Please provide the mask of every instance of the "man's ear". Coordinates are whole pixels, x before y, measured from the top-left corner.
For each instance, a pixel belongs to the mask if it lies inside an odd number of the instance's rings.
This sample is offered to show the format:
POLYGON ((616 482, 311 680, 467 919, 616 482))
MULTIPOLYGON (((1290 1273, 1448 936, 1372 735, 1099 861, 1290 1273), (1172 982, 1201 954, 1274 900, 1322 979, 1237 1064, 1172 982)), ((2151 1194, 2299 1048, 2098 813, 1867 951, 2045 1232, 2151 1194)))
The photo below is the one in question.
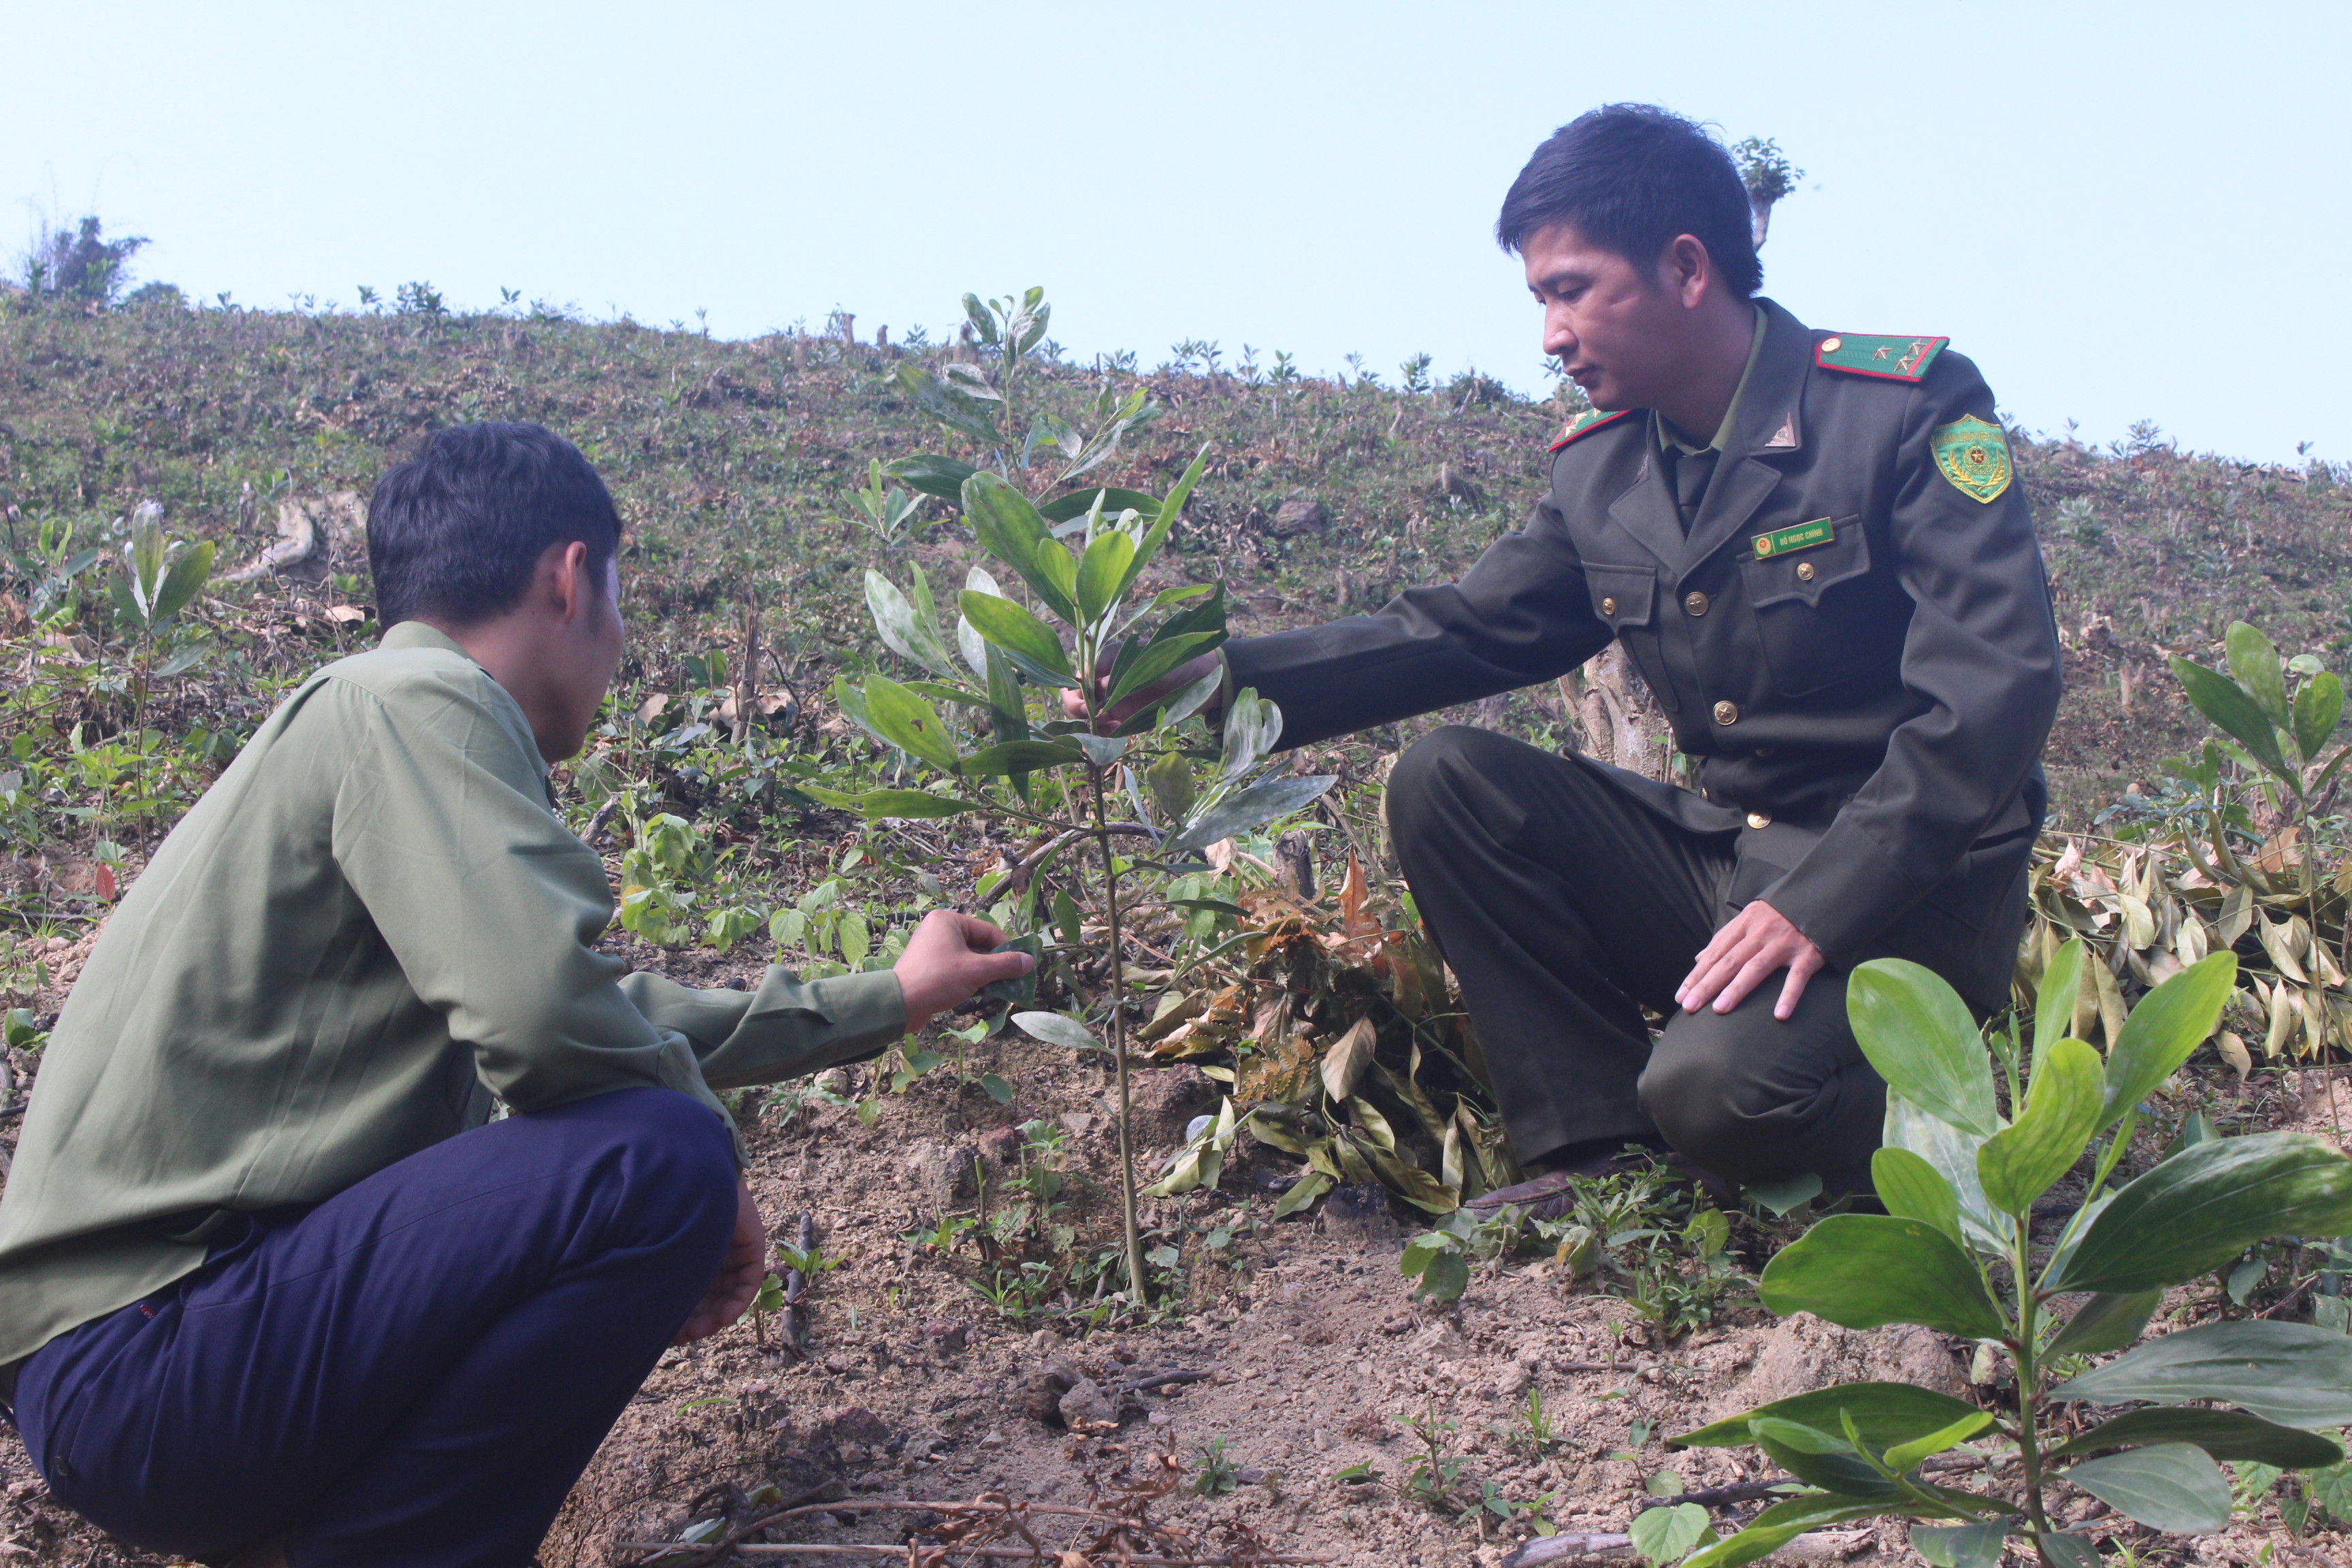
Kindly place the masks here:
POLYGON ((1662 284, 1685 309, 1695 309, 1706 299, 1716 279, 1711 258, 1702 239, 1685 233, 1670 241, 1661 257, 1659 274, 1662 284))
POLYGON ((576 540, 564 544, 550 546, 545 560, 552 608, 560 620, 569 625, 585 612, 598 595, 598 587, 589 564, 587 545, 576 540))

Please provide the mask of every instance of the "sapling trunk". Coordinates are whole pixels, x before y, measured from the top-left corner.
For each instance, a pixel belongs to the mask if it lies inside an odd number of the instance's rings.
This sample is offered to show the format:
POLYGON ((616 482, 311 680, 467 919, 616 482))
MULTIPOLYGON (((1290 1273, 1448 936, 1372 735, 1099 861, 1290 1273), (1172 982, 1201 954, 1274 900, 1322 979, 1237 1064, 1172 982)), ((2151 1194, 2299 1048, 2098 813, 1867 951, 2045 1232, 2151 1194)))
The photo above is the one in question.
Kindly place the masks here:
POLYGON ((1114 1062, 1117 1100, 1117 1131, 1120 1167, 1120 1193, 1126 1262, 1130 1293, 1138 1307, 1148 1306, 1149 1291, 1141 1250, 1130 1127, 1130 1083, 1124 1037, 1124 984, 1118 869, 1104 801, 1107 770, 1089 763, 1087 769, 1092 795, 1096 834, 1103 863, 1112 1000, 1109 1042, 1114 1062))

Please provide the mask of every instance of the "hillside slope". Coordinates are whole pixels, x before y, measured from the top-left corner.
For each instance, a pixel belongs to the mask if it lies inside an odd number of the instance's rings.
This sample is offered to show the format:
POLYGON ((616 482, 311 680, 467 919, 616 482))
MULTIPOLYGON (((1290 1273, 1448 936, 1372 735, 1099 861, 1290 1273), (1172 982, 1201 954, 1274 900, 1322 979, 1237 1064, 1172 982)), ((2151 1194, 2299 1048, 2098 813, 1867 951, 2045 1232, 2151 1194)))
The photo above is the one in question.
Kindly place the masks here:
MULTIPOLYGON (((747 599, 782 597, 793 613, 774 633, 789 654, 822 662, 846 647, 875 652, 856 588, 859 568, 888 552, 839 520, 867 460, 938 447, 937 429, 886 378, 903 351, 783 334, 737 343, 637 326, 489 317, 339 316, 152 309, 90 317, 25 312, 0 323, 0 503, 18 552, 45 519, 75 521, 85 542, 145 497, 162 501, 173 531, 221 541, 223 563, 251 557, 268 539, 279 498, 365 488, 416 437, 440 424, 492 416, 541 420, 577 439, 607 475, 635 531, 635 656, 625 677, 662 683, 676 662, 728 639, 735 611, 747 599)), ((1139 377, 1169 408, 1100 478, 1151 489, 1205 441, 1215 461, 1180 538, 1200 570, 1222 570, 1244 605, 1243 629, 1373 608, 1399 587, 1454 574, 1518 519, 1538 489, 1558 410, 1471 380, 1425 395, 1314 379, 1282 384, 1166 370, 1139 377)), ((2323 467, 2302 472, 2182 455, 2153 444, 2120 456, 2063 443, 2019 442, 2020 471, 2041 523, 2072 660, 2070 689, 2049 755, 2064 812, 2077 821, 2179 749, 2193 730, 2163 669, 2163 653, 2207 647, 2233 616, 2257 620, 2288 650, 2352 646, 2352 489, 2323 467)), ((1075 409, 1097 384, 1091 367, 1064 364, 1048 371, 1049 398, 1075 409)), ((1509 721, 1536 731, 1562 721, 1560 702, 1540 691, 1510 705, 1509 721)))

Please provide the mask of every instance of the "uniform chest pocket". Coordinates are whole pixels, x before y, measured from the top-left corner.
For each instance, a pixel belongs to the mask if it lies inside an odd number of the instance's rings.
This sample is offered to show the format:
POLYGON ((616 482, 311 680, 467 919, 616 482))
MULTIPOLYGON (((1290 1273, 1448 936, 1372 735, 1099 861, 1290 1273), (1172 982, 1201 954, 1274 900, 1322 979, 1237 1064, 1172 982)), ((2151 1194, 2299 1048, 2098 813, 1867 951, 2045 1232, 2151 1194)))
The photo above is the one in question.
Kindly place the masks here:
POLYGON ((1861 675, 1869 640, 1860 586, 1873 567, 1868 537, 1858 515, 1831 520, 1832 537, 1825 542, 1740 562, 1743 589, 1759 627, 1759 642, 1777 690, 1786 696, 1803 696, 1838 685, 1861 675))
POLYGON ((1654 613, 1658 576, 1653 568, 1643 566, 1617 566, 1587 563, 1584 569, 1594 613, 1624 644, 1661 708, 1671 714, 1680 710, 1663 660, 1654 613))

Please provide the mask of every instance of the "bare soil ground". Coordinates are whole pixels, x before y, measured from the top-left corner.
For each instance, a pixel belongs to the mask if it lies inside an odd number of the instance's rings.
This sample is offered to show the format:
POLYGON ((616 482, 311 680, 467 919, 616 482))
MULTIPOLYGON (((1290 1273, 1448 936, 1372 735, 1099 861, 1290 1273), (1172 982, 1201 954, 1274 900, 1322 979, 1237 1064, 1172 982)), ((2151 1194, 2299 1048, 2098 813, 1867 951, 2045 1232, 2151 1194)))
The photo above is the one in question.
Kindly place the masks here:
MULTIPOLYGON (((1860 1333, 1746 1308, 1679 1342, 1663 1342, 1621 1301, 1546 1261, 1481 1272, 1458 1305, 1415 1303, 1396 1260, 1412 1222, 1381 1205, 1341 1205, 1253 1230, 1243 1221, 1268 1206, 1247 1161, 1235 1162, 1221 1188, 1150 1205, 1170 1226, 1237 1224, 1230 1261, 1190 1265, 1181 1306, 1160 1323, 1071 1337, 1055 1321, 1006 1317, 972 1289, 982 1264, 969 1249, 944 1255, 904 1238, 919 1219, 975 1210, 1004 1177, 1003 1129, 1040 1117, 1073 1131, 1074 1220, 1090 1235, 1110 1224, 1117 1161, 1103 1073, 1017 1039, 980 1049, 1019 1089, 1009 1106, 937 1072, 890 1096, 870 1127, 847 1108, 805 1105, 786 1120, 745 1100, 754 1188, 777 1231, 812 1212, 826 1255, 841 1260, 812 1294, 807 1359, 785 1352, 774 1317, 668 1354, 614 1430, 541 1549, 545 1568, 598 1568, 646 1556, 623 1543, 668 1540, 772 1486, 787 1500, 816 1490, 845 1506, 772 1527, 753 1541, 898 1543, 937 1515, 846 1507, 892 1500, 962 1501, 993 1492, 1019 1503, 1082 1506, 1181 1468, 1182 1486, 1148 1510, 1223 1551, 1242 1541, 1346 1565, 1499 1563, 1533 1528, 1490 1507, 1532 1504, 1560 1531, 1622 1531, 1649 1494, 1759 1479, 1760 1458, 1744 1450, 1670 1450, 1666 1436, 1763 1401, 1857 1377, 1901 1378, 1967 1393, 1967 1347, 1916 1328, 1860 1333), (1435 1433, 1440 1463, 1459 1462, 1443 1504, 1414 1499, 1405 1485, 1424 1447, 1414 1421, 1435 1433), (1211 1496, 1194 1490, 1203 1452, 1221 1442, 1234 1485, 1211 1496), (1060 1386, 1074 1375, 1106 1392, 1095 1425, 1060 1386), (1206 1376, 1120 1397, 1118 1387, 1171 1371, 1206 1376), (1551 1424, 1546 1439, 1526 1417, 1533 1392, 1551 1424)), ((54 1506, 14 1437, 0 1442, 0 1556, 36 1563, 152 1564, 168 1562, 110 1541, 54 1506)), ((2226 1072, 2191 1078, 2181 1092, 2252 1124, 2329 1130, 2328 1082, 2319 1071, 2259 1076, 2242 1090, 2226 1072)), ((2221 1535, 2164 1548, 2141 1561, 2352 1563, 2352 1538, 2321 1533, 2294 1543, 2265 1505, 2221 1535)), ((1155 1153, 1172 1148, 1191 1110, 1169 1076, 1144 1075, 1140 1124, 1155 1153)), ((658 953, 628 940, 633 957, 703 985, 743 979, 751 969, 705 954, 658 953)), ((1898 1525, 1852 1533, 1832 1554, 1858 1563, 1916 1563, 1898 1525)), ((1074 1521, 1044 1515, 1032 1522, 1048 1548, 1067 1544, 1074 1521)), ((50 955, 60 988, 77 973, 87 942, 50 955)), ((2176 1319, 2210 1311, 2210 1289, 2179 1293, 2176 1319)), ((2067 1518, 2097 1510, 2076 1497, 2067 1518)))

